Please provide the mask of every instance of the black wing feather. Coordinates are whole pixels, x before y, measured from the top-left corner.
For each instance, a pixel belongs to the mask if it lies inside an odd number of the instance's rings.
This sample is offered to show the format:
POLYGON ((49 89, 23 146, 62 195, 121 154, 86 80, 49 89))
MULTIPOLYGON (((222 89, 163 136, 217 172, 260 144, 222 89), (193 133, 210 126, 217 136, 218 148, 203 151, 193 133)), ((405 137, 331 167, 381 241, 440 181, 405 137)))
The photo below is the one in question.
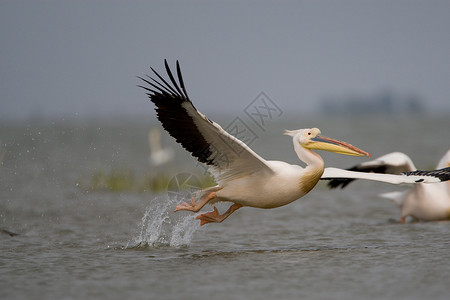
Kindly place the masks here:
POLYGON ((183 90, 184 96, 188 99, 189 99, 184 83, 180 67, 178 60, 177 60, 176 64, 177 70, 178 79, 182 90, 183 90))
MULTIPOLYGON (((155 91, 154 89, 150 89, 150 88, 139 85, 137 86, 144 89, 152 93, 159 93, 157 92, 159 91, 161 93, 167 93, 166 90, 163 89, 159 87, 147 80, 139 76, 136 77, 142 80, 153 87, 154 88, 158 91, 155 91)), ((151 80, 152 78, 147 75, 151 80)), ((147 93, 147 95, 151 96, 151 95, 147 93)))
POLYGON ((154 69, 150 67, 150 68, 154 73, 165 85, 165 86, 156 80, 151 77, 147 75, 147 77, 149 77, 150 78, 161 86, 163 86, 167 91, 169 93, 177 94, 177 93, 173 87, 160 75, 154 69))
MULTIPOLYGON (((167 60, 164 60, 166 71, 172 83, 177 91, 179 96, 183 97, 183 94, 178 86, 177 82, 176 82, 167 62, 167 60)), ((178 74, 178 78, 180 75, 181 74, 178 74)))
MULTIPOLYGON (((356 179, 334 178, 327 178, 323 180, 329 180, 328 184, 327 184, 330 189, 339 188, 343 189, 344 188, 351 183, 356 179)), ((380 166, 374 167, 372 166, 368 167, 354 166, 354 167, 346 169, 346 170, 351 171, 363 172, 382 173, 386 173, 386 166, 380 166)))
POLYGON ((182 104, 187 103, 195 108, 189 99, 182 79, 181 70, 177 61, 177 76, 184 93, 180 89, 168 65, 165 59, 165 64, 166 70, 172 84, 171 85, 160 75, 156 71, 152 69, 155 74, 162 82, 161 83, 150 77, 154 81, 161 87, 157 86, 151 82, 141 77, 137 77, 155 89, 148 87, 137 85, 151 93, 147 93, 150 100, 155 104, 157 116, 163 127, 170 135, 188 151, 201 162, 210 165, 214 165, 213 153, 208 142, 204 138, 186 109, 182 104))
POLYGON ((422 176, 429 176, 438 178, 441 182, 450 180, 450 167, 446 167, 448 168, 438 169, 439 170, 425 171, 418 170, 414 171, 401 173, 407 176, 415 175, 422 176))

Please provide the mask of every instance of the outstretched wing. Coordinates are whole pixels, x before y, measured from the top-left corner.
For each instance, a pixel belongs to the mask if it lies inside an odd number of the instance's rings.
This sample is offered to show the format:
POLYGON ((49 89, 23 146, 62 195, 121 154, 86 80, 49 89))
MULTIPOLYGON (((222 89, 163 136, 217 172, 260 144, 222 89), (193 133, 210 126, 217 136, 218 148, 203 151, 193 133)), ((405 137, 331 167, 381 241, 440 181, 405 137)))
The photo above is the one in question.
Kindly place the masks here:
MULTIPOLYGON (((405 172, 415 171, 416 169, 411 159, 405 154, 400 152, 394 152, 382 156, 376 159, 358 164, 346 170, 350 171, 371 173, 394 174, 399 175, 405 172)), ((339 187, 344 188, 356 179, 344 178, 336 178, 334 179, 329 179, 328 187, 333 188, 339 187)))
POLYGON ((448 150, 444 156, 441 159, 438 163, 437 168, 438 169, 448 167, 450 167, 450 150, 448 150))
POLYGON ((426 183, 434 183, 446 181, 450 180, 450 167, 444 169, 429 171, 415 171, 403 173, 402 175, 372 173, 358 172, 345 170, 336 168, 326 168, 321 178, 321 179, 326 180, 338 178, 351 179, 363 179, 382 182, 394 184, 403 184, 426 183))
POLYGON ((176 61, 178 84, 174 77, 165 59, 165 68, 171 84, 152 68, 159 81, 147 75, 147 78, 138 77, 149 86, 138 86, 147 90, 147 95, 156 107, 157 116, 165 130, 200 162, 209 166, 209 170, 219 184, 224 181, 258 172, 273 172, 263 159, 241 141, 228 133, 218 124, 209 119, 195 108, 187 94, 178 61, 176 61))

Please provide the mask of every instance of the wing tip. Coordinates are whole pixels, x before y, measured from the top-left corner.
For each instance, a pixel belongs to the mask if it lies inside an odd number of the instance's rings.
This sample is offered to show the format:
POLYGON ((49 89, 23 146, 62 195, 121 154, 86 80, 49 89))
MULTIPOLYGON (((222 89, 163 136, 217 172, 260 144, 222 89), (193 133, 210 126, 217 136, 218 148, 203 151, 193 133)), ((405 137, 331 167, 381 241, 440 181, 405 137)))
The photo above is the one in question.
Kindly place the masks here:
POLYGON ((183 102, 191 102, 188 96, 183 79, 180 65, 179 60, 176 60, 177 77, 178 83, 173 74, 171 70, 167 59, 164 59, 164 66, 166 70, 169 80, 164 79, 154 68, 150 67, 151 71, 157 76, 158 80, 146 74, 145 75, 149 80, 146 79, 142 76, 135 76, 140 80, 144 81, 150 87, 146 87, 142 85, 137 85, 137 86, 146 90, 152 94, 147 93, 151 100, 155 97, 162 96, 171 96, 183 102))
MULTIPOLYGON (((425 171, 419 170, 408 172, 401 173, 404 175, 407 176, 422 176, 433 177, 438 179, 442 182, 450 180, 450 167, 446 167, 448 168, 437 169, 439 170, 425 171)), ((423 179, 419 179, 415 181, 418 182, 422 182, 425 180, 423 179)))

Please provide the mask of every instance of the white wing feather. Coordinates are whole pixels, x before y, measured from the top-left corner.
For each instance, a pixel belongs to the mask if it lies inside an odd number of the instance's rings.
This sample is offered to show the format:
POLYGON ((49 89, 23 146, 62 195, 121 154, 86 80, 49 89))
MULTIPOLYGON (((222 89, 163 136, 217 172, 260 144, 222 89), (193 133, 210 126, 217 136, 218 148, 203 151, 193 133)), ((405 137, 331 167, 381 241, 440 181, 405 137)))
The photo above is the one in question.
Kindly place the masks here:
POLYGON ((402 175, 385 174, 375 173, 369 173, 349 171, 343 169, 333 168, 325 168, 324 174, 322 175, 321 179, 342 178, 358 179, 362 179, 383 182, 393 184, 412 184, 420 182, 421 183, 435 183, 442 181, 438 178, 430 176, 424 176, 410 175, 412 176, 402 175))
POLYGON ((194 108, 190 102, 184 102, 183 106, 195 124, 199 132, 202 136, 209 144, 209 149, 212 153, 209 159, 213 159, 214 163, 208 166, 211 173, 219 184, 224 181, 233 179, 237 177, 246 176, 256 172, 266 171, 273 174, 273 170, 267 165, 266 161, 240 140, 228 133, 218 124, 211 120, 194 108))

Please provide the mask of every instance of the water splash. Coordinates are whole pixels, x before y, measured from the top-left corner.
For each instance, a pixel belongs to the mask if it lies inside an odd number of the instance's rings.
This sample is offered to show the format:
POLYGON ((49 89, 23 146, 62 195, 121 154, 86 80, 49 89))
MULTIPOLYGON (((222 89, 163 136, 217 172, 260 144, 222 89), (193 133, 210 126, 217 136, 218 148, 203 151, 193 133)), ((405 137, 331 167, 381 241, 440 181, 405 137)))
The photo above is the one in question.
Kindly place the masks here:
POLYGON ((174 213, 173 211, 177 204, 181 203, 192 196, 189 192, 183 193, 175 192, 169 193, 154 198, 146 209, 141 221, 139 233, 133 240, 135 247, 147 247, 145 246, 156 247, 166 246, 175 247, 185 247, 189 246, 193 238, 194 233, 200 226, 199 221, 194 219, 194 215, 190 212, 180 212, 174 213))

